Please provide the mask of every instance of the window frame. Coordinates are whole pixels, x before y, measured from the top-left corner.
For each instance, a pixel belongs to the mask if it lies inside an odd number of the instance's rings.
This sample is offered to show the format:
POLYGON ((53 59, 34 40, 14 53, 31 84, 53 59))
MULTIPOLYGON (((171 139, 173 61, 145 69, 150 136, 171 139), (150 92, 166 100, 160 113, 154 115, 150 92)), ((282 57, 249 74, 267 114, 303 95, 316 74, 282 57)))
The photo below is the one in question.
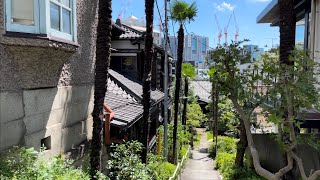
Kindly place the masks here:
MULTIPOLYGON (((70 7, 71 11, 70 13, 71 17, 70 16, 71 30, 71 34, 66 33, 58 30, 51 29, 50 12, 50 2, 57 4, 58 3, 60 8, 60 3, 63 7, 63 4, 55 1, 56 0, 34 0, 34 26, 18 24, 11 22, 11 14, 12 16, 11 7, 12 7, 11 0, 6 0, 5 8, 6 22, 6 31, 9 32, 30 33, 31 34, 46 34, 49 39, 53 38, 54 39, 59 39, 71 41, 77 43, 77 17, 76 8, 77 0, 71 0, 70 7)), ((60 18, 62 14, 60 11, 60 18)), ((63 22, 61 20, 60 24, 63 22)))
POLYGON ((11 0, 6 0, 5 16, 6 22, 6 30, 8 31, 17 32, 21 32, 39 34, 40 32, 40 22, 36 19, 39 19, 40 12, 39 11, 39 0, 33 0, 34 2, 34 25, 25 25, 11 22, 12 11, 11 13, 12 5, 11 0))

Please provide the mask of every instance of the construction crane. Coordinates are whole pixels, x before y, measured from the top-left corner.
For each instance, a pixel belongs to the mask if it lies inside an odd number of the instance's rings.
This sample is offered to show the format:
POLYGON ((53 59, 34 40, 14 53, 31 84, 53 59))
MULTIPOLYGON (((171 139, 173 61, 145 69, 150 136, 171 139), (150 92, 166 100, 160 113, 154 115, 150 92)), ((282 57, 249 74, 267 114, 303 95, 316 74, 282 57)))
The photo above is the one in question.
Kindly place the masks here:
POLYGON ((216 15, 215 16, 215 20, 219 31, 218 38, 218 44, 220 44, 220 41, 222 36, 222 32, 218 19, 216 15))
POLYGON ((225 38, 225 43, 227 43, 228 35, 228 29, 232 16, 232 14, 231 14, 228 21, 227 25, 226 25, 224 30, 225 38))
POLYGON ((236 17, 234 12, 233 10, 233 14, 236 31, 235 36, 235 40, 237 43, 239 34, 239 29, 236 17))

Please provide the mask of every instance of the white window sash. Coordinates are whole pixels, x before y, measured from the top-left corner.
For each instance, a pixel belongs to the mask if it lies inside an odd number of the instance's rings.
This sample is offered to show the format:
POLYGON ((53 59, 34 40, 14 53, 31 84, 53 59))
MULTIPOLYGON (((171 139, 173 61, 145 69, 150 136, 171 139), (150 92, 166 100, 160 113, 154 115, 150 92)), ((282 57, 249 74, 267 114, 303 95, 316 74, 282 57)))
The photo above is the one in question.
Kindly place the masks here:
MULTIPOLYGON (((61 31, 56 30, 51 28, 51 26, 48 27, 50 35, 50 36, 64 39, 72 41, 77 42, 77 36, 76 11, 76 0, 72 0, 71 7, 68 7, 60 3, 53 0, 46 0, 48 5, 46 7, 48 8, 47 12, 49 12, 47 18, 47 22, 49 22, 48 24, 50 25, 50 1, 51 2, 59 6, 61 10, 61 7, 71 11, 71 20, 70 18, 71 26, 71 34, 65 33, 61 31)), ((60 9, 60 18, 61 18, 60 22, 60 26, 63 30, 63 21, 62 16, 62 12, 60 9)))
POLYGON ((34 0, 34 25, 26 25, 14 23, 12 23, 11 19, 12 13, 11 11, 12 7, 11 0, 6 0, 6 30, 8 31, 15 32, 19 32, 30 33, 39 34, 40 32, 40 25, 38 20, 39 18, 39 0, 34 0))

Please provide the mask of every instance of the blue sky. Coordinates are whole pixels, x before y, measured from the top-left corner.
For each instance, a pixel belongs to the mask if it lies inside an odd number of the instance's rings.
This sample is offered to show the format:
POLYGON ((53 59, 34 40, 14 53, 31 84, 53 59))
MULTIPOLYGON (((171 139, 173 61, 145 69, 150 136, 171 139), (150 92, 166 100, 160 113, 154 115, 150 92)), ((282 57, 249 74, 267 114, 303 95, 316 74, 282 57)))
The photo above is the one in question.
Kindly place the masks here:
MULTIPOLYGON (((278 27, 272 27, 268 24, 256 24, 256 18, 260 13, 268 4, 271 0, 193 0, 196 2, 199 10, 198 15, 195 20, 186 26, 188 33, 192 33, 209 37, 211 47, 215 47, 218 40, 217 36, 219 31, 217 25, 216 25, 214 16, 216 15, 218 19, 223 33, 225 27, 233 10, 235 12, 239 29, 239 40, 246 38, 252 40, 247 44, 255 44, 263 47, 266 45, 271 48, 272 44, 272 38, 274 38, 274 44, 279 44, 279 31, 278 27)), ((139 18, 144 18, 144 0, 113 0, 113 19, 117 18, 120 13, 123 17, 127 17, 133 15, 139 18)), ((228 30, 229 34, 229 40, 234 39, 235 31, 235 24, 232 17, 228 30)), ((162 18, 164 18, 164 0, 157 0, 162 18)), ((156 7, 155 10, 155 19, 158 23, 159 16, 156 7)), ((170 35, 174 34, 172 26, 169 30, 170 35)), ((185 0, 189 3, 193 1, 191 0, 185 0)), ((176 24, 174 30, 177 31, 177 26, 176 24)), ((168 25, 172 25, 170 21, 168 25)), ((224 35, 222 39, 224 42, 224 35)))

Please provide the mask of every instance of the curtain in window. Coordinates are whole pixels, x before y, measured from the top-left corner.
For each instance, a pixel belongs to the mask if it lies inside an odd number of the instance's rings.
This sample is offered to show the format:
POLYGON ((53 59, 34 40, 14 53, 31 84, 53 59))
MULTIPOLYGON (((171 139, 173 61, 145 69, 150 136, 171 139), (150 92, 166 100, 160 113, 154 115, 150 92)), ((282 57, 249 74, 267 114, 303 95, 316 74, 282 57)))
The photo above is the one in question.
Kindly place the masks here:
POLYGON ((24 1, 18 0, 12 0, 11 9, 11 14, 12 12, 11 18, 11 22, 14 23, 29 25, 33 25, 34 23, 34 0, 22 0, 24 1))
POLYGON ((312 55, 311 57, 313 57, 315 61, 319 63, 320 61, 320 0, 312 0, 311 15, 311 19, 310 38, 310 48, 312 55))

